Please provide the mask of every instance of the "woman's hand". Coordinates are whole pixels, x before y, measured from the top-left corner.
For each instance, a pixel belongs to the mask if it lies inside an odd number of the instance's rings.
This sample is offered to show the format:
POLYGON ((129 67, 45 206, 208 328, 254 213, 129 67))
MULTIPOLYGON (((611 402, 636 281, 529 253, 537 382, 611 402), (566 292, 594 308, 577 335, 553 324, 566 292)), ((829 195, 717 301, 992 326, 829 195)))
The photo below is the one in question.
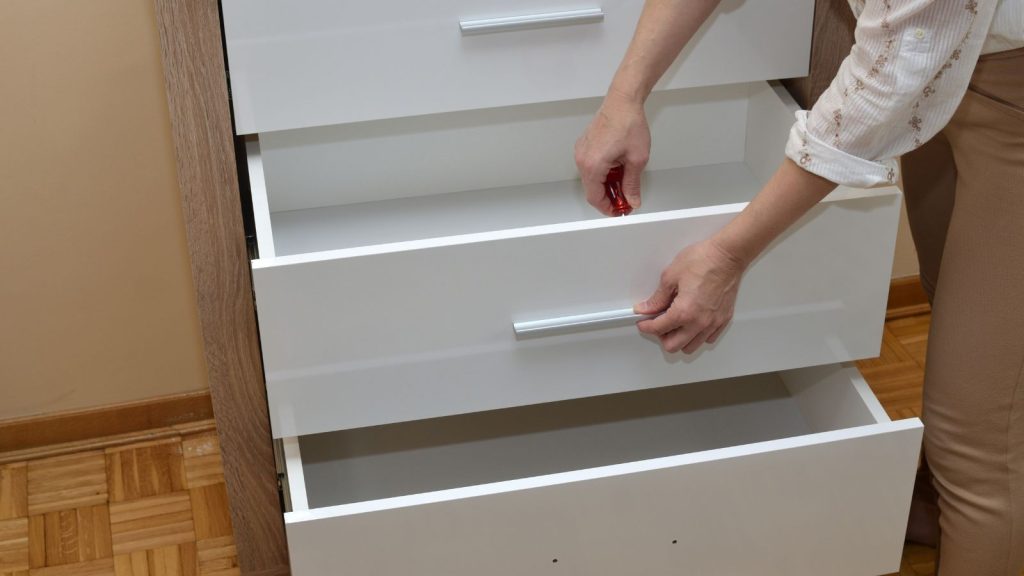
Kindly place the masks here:
POLYGON ((657 336, 666 352, 672 353, 680 351, 691 354, 706 342, 714 343, 732 318, 741 278, 747 265, 729 254, 712 238, 684 248, 662 273, 659 286, 653 295, 645 301, 635 306, 635 312, 642 314, 661 314, 655 318, 638 322, 640 332, 657 336))
POLYGON ((741 277, 748 265, 755 259, 780 235, 837 186, 833 183, 804 170, 787 158, 762 190, 736 217, 709 239, 683 249, 662 274, 659 288, 648 300, 634 307, 639 314, 662 314, 655 318, 637 323, 641 332, 658 336, 667 352, 694 352, 705 342, 714 343, 732 317, 741 277))
POLYGON ((611 204, 605 195, 604 182, 609 171, 616 165, 622 165, 624 169, 622 188, 628 202, 635 209, 641 205, 641 175, 648 160, 651 143, 650 133, 643 106, 642 100, 627 98, 611 91, 585 132, 578 140, 575 147, 575 158, 589 203, 605 215, 612 215, 611 204))

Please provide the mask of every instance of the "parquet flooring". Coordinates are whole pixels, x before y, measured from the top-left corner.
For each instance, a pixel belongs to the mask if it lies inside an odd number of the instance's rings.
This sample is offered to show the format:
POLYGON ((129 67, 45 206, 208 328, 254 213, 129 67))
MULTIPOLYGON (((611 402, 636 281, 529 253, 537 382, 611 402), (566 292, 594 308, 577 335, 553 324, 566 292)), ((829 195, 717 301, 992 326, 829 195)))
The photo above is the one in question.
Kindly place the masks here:
POLYGON ((0 576, 227 576, 240 574, 229 516, 219 446, 215 432, 204 433, 90 451, 0 466, 0 576))
MULTIPOLYGON (((0 465, 0 576, 227 576, 239 574, 236 549, 233 540, 219 445, 214 431, 9 465, 0 465)), ((886 322, 880 358, 858 362, 859 368, 892 419, 919 417, 930 315, 925 314, 886 322)), ((935 576, 934 549, 910 545, 905 548, 900 572, 891 576, 935 576)))
POLYGON ((892 419, 920 417, 927 339, 930 326, 930 315, 925 314, 892 320, 886 322, 880 356, 874 359, 858 362, 859 369, 892 419))

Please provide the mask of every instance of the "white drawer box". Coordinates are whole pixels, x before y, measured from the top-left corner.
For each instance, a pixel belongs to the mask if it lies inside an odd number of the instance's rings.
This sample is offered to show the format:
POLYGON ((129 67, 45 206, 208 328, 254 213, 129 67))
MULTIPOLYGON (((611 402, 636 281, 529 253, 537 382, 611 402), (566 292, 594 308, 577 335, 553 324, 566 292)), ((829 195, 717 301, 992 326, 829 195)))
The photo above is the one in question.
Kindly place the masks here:
POLYGON ((922 430, 919 420, 890 421, 854 367, 824 366, 742 378, 284 440, 292 511, 285 513, 293 575, 314 576, 333 573, 425 576, 561 574, 595 576, 699 574, 703 576, 749 574, 820 576, 825 565, 832 576, 867 576, 897 571, 922 430))
POLYGON ((280 438, 708 380, 872 357, 879 349, 900 200, 897 189, 837 190, 750 268, 738 298, 735 320, 718 343, 691 357, 664 354, 656 342, 639 336, 631 322, 610 323, 530 338, 515 335, 512 324, 627 309, 653 290, 661 269, 681 247, 709 236, 743 208, 778 164, 794 106, 783 91, 758 84, 663 94, 644 206, 638 214, 618 219, 603 218, 585 204, 575 180, 487 189, 500 180, 572 173, 571 144, 597 102, 581 101, 584 113, 542 114, 539 122, 442 122, 446 129, 378 127, 378 133, 352 135, 318 129, 260 139, 271 148, 251 157, 262 256, 253 265, 273 433, 280 438), (414 188, 423 171, 404 169, 402 142, 411 137, 423 156, 470 156, 475 142, 488 142, 511 125, 515 133, 502 142, 533 142, 494 170, 454 166, 427 174, 423 192, 414 188), (434 186, 462 189, 482 183, 482 188, 437 195, 434 186), (380 180, 367 203, 362 183, 380 180), (557 161, 535 156, 558 153, 557 161), (514 161, 527 157, 516 173, 514 161))
POLYGON ((249 165, 260 255, 253 268, 272 428, 285 447, 289 509, 285 515, 293 575, 456 575, 758 574, 868 576, 897 570, 921 437, 919 420, 891 422, 854 368, 835 364, 878 354, 900 203, 898 189, 838 189, 757 259, 743 281, 733 322, 718 343, 692 356, 665 353, 621 316, 653 290, 660 272, 680 248, 709 236, 745 207, 778 166, 796 106, 785 92, 759 80, 801 75, 807 70, 813 0, 725 0, 647 102, 654 143, 642 207, 628 218, 606 219, 585 204, 572 158, 573 144, 592 116, 633 31, 642 0, 553 3, 549 0, 405 2, 223 0, 237 132, 249 134, 249 165), (462 35, 460 21, 584 11, 583 20, 543 28, 462 35))
MULTIPOLYGON (((224 20, 237 132, 243 134, 425 114, 598 96, 603 94, 629 42, 643 4, 642 0, 445 0, 441 1, 265 0, 223 0, 224 20), (601 10, 604 19, 584 18, 582 23, 466 36, 460 30, 460 21, 517 16, 534 17, 583 10, 601 10)), ((802 76, 808 69, 814 0, 726 0, 659 85, 674 88, 802 76)))

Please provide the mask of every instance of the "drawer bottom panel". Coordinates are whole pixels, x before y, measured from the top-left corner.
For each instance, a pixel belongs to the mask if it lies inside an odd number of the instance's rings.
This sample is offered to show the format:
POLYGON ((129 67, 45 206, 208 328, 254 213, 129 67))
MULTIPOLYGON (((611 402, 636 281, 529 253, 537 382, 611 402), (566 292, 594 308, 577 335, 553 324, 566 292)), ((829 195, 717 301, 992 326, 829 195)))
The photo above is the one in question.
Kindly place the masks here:
POLYGON ((921 437, 919 420, 890 421, 853 367, 824 366, 771 374, 512 409, 285 439, 293 511, 285 515, 294 574, 303 576, 343 572, 354 575, 479 575, 574 574, 591 576, 633 574, 753 574, 820 575, 824 565, 831 575, 874 575, 897 570, 921 437))

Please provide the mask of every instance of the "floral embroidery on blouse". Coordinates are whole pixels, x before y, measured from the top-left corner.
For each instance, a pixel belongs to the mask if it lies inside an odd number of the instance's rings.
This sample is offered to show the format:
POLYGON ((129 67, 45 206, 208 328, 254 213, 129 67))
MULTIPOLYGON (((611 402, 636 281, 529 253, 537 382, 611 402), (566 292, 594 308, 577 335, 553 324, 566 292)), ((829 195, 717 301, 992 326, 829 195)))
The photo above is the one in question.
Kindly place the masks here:
POLYGON ((856 44, 833 81, 811 110, 798 112, 786 149, 787 156, 808 170, 834 182, 854 186, 869 186, 895 183, 899 176, 895 158, 921 145, 942 129, 952 116, 966 90, 974 64, 993 30, 1015 35, 1009 40, 1024 43, 1024 32, 1004 22, 997 27, 993 24, 997 8, 1000 14, 1015 14, 1024 9, 1024 0, 848 0, 858 15, 856 44))
MULTIPOLYGON (((937 84, 949 70, 953 67, 955 63, 960 61, 963 49, 970 39, 976 23, 978 4, 976 0, 968 0, 964 8, 971 14, 968 29, 958 45, 928 83, 922 90, 922 98, 928 98, 937 92, 937 84)), ((915 133, 913 143, 915 149, 923 145, 921 136, 923 120, 918 114, 922 99, 918 99, 913 106, 913 115, 909 123, 915 133)))
MULTIPOLYGON (((870 80, 876 78, 880 73, 883 67, 889 62, 893 49, 896 44, 896 35, 889 20, 892 10, 892 0, 883 0, 884 12, 881 20, 880 27, 889 32, 884 45, 884 49, 875 57, 873 65, 868 72, 866 79, 870 80)), ((849 96, 851 85, 855 94, 865 89, 865 80, 854 76, 852 84, 847 86, 843 92, 843 98, 839 107, 833 111, 833 133, 832 144, 835 148, 840 146, 841 140, 843 109, 849 96)), ((863 1, 860 6, 863 8, 863 1)))

